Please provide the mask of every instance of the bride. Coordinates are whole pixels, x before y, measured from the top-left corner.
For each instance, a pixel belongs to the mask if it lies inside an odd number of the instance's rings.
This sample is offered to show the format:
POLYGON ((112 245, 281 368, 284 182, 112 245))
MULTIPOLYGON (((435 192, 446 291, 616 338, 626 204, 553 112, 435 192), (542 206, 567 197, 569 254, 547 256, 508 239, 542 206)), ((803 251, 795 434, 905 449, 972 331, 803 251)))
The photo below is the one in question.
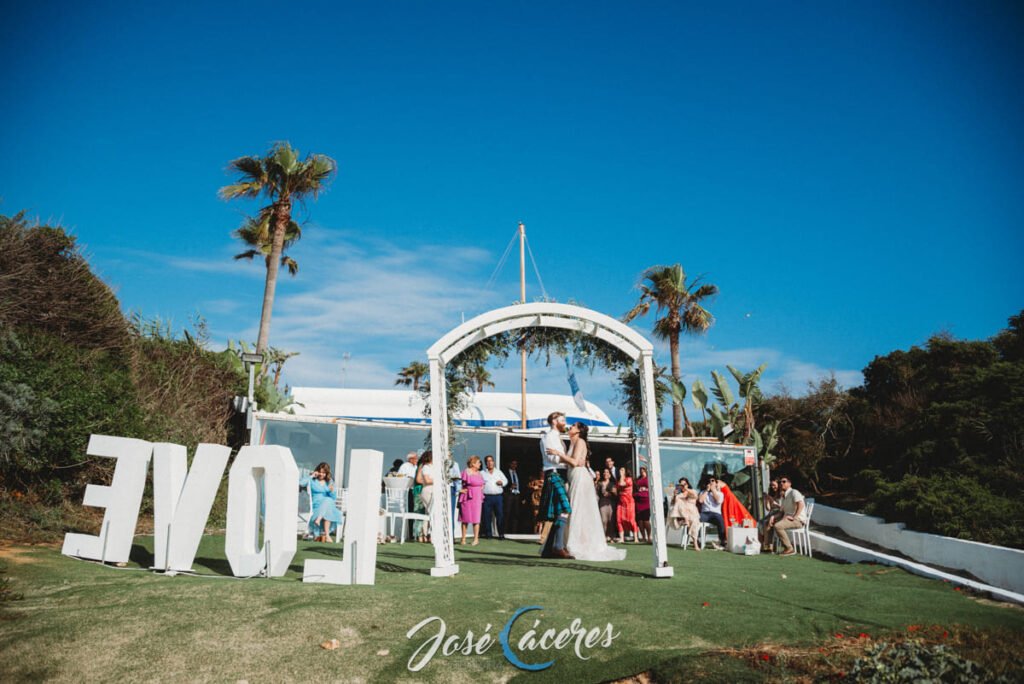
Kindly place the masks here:
POLYGON ((571 512, 568 525, 566 548, 570 555, 578 560, 593 561, 620 561, 625 559, 627 551, 609 547, 606 542, 605 529, 600 515, 597 496, 592 476, 587 466, 590 449, 587 439, 589 428, 580 421, 569 427, 571 468, 568 477, 569 493, 571 512))

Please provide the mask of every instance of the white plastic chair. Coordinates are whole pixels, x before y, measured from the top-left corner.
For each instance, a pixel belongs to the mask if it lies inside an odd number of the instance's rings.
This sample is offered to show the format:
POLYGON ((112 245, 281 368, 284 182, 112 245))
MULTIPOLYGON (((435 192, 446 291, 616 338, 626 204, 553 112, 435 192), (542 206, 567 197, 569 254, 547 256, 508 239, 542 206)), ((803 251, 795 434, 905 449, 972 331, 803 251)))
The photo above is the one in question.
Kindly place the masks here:
MULTIPOLYGON (((794 550, 799 554, 813 557, 809 532, 810 521, 813 510, 815 499, 811 498, 805 498, 805 503, 807 518, 807 523, 802 527, 788 530, 787 533, 793 545, 794 550)), ((773 541, 773 547, 774 551, 778 552, 781 545, 781 540, 776 532, 773 541)))
MULTIPOLYGON (((310 520, 312 513, 312 501, 310 487, 304 486, 300 484, 300 496, 304 491, 306 504, 306 511, 301 511, 301 504, 297 519, 297 535, 304 537, 308 534, 310 520)), ((300 470, 300 483, 311 475, 311 471, 305 468, 300 470)))
POLYGON ((348 522, 347 507, 348 489, 338 489, 337 496, 335 501, 336 509, 341 513, 342 523, 335 525, 335 543, 341 543, 344 538, 344 529, 348 522))
POLYGON ((406 530, 409 521, 419 520, 429 524, 430 516, 426 514, 411 512, 407 509, 407 498, 410 487, 386 487, 386 513, 391 522, 391 535, 395 537, 394 526, 396 522, 401 524, 399 538, 401 544, 405 542, 406 530))
MULTIPOLYGON (((706 540, 707 530, 710 524, 705 522, 699 522, 697 536, 700 550, 706 548, 706 540)), ((685 550, 688 546, 690 538, 688 525, 684 524, 682 527, 682 538, 680 543, 680 547, 685 550)))
POLYGON ((815 500, 812 498, 805 498, 807 523, 803 527, 795 529, 789 531, 790 537, 797 552, 813 558, 809 533, 809 528, 815 500))

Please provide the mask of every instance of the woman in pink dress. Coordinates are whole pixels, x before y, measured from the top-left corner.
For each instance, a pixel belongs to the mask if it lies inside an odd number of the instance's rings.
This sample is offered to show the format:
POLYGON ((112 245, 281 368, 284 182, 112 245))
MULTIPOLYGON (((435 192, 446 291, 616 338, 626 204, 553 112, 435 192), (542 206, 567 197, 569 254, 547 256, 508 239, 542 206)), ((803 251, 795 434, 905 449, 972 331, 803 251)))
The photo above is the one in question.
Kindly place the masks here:
POLYGON ((467 525, 472 526, 474 539, 471 545, 477 545, 479 540, 479 527, 482 509, 484 480, 481 473, 482 465, 481 459, 476 455, 469 457, 466 470, 461 474, 462 486, 458 500, 459 514, 462 525, 462 536, 460 544, 465 545, 466 541, 467 525))

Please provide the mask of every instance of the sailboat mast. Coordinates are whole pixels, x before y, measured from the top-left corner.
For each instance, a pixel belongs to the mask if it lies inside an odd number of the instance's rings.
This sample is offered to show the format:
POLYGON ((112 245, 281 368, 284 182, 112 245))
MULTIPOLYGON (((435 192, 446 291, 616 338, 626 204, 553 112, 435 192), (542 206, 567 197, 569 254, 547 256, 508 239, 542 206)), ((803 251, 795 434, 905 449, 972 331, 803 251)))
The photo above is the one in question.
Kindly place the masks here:
MULTIPOLYGON (((524 345, 521 351, 521 428, 526 430, 527 426, 526 372, 527 352, 524 345)), ((526 304, 525 265, 525 226, 523 222, 519 222, 520 262, 520 300, 522 304, 526 304)))

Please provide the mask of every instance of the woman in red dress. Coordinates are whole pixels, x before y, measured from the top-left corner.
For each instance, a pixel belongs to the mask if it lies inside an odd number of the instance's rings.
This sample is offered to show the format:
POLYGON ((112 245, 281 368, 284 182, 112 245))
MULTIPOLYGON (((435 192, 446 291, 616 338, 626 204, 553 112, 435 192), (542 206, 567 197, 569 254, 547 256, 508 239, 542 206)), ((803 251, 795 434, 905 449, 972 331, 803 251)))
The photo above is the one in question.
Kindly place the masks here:
POLYGON ((620 469, 618 484, 619 502, 617 514, 618 543, 624 543, 624 526, 632 531, 634 536, 634 543, 639 543, 639 529, 636 521, 635 504, 633 496, 633 483, 632 474, 629 468, 624 467, 620 469))
POLYGON ((730 528, 735 526, 742 527, 755 527, 756 523, 755 519, 732 492, 727 485, 719 479, 720 485, 720 490, 724 496, 722 504, 722 516, 725 523, 725 527, 728 534, 730 528))

